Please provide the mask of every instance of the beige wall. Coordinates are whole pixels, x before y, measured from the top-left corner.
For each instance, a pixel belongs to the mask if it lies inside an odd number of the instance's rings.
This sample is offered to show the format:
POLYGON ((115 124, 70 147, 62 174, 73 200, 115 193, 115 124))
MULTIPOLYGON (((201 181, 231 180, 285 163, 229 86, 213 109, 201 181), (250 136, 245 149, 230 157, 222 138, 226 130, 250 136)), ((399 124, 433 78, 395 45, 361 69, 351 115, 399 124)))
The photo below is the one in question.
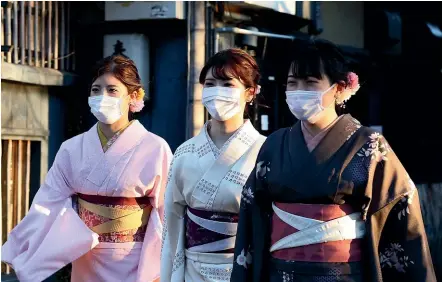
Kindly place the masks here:
POLYGON ((10 139, 35 140, 41 142, 41 180, 42 182, 48 170, 48 148, 49 126, 48 120, 49 114, 49 99, 47 87, 7 81, 1 80, 1 131, 2 139, 10 139))
POLYGON ((324 30, 319 37, 334 42, 335 44, 355 47, 360 48, 364 47, 364 2, 343 1, 339 2, 331 1, 321 1, 321 15, 323 22, 323 28, 324 30))

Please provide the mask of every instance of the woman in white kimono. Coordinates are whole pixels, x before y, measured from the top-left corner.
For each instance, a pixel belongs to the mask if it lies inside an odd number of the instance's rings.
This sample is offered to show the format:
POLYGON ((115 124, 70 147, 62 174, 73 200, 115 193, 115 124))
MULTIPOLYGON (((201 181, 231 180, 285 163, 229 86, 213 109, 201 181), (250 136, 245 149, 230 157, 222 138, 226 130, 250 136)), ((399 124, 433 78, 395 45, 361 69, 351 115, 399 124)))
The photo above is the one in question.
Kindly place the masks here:
POLYGON ((203 103, 213 119, 206 123, 200 133, 180 146, 175 153, 169 176, 165 201, 165 224, 161 264, 161 281, 167 282, 198 281, 229 281, 232 268, 234 247, 242 187, 253 168, 256 157, 265 138, 254 128, 249 120, 244 120, 244 110, 247 102, 251 104, 259 89, 258 83, 260 76, 257 64, 251 56, 239 49, 229 49, 218 53, 209 60, 201 72, 199 80, 203 87, 203 103))
POLYGON ((20 281, 42 281, 72 261, 72 270, 71 281, 128 281, 153 281, 159 279, 159 274, 164 193, 169 166, 172 156, 169 146, 163 139, 149 132, 136 119, 130 122, 128 118, 129 111, 138 113, 143 107, 143 91, 137 69, 132 60, 122 56, 114 56, 106 58, 99 63, 95 72, 89 99, 91 110, 99 122, 88 131, 64 142, 59 151, 44 183, 36 194, 28 214, 12 231, 2 249, 2 260, 13 268, 20 281))

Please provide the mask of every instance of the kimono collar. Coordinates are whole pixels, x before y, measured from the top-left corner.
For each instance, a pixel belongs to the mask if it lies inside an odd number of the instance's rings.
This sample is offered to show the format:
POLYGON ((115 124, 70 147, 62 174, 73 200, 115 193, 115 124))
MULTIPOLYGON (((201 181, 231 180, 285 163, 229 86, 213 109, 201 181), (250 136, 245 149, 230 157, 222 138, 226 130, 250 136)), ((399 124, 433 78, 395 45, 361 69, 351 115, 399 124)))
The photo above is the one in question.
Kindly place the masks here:
POLYGON ((338 151, 341 147, 361 126, 361 124, 349 114, 345 114, 329 129, 316 148, 312 152, 315 156, 318 163, 322 163, 327 160, 338 151))
POLYGON ((301 128, 306 144, 308 148, 309 152, 312 152, 319 143, 326 135, 329 131, 343 116, 339 116, 320 132, 315 135, 314 135, 309 132, 307 127, 303 121, 301 121, 301 128))
POLYGON ((90 140, 90 145, 87 146, 91 148, 91 160, 96 161, 94 169, 92 169, 87 179, 88 180, 98 186, 101 186, 119 160, 129 151, 133 149, 140 142, 142 138, 147 132, 147 131, 136 119, 129 127, 124 130, 112 146, 104 153, 101 147, 101 144, 97 132, 97 124, 90 130, 86 134, 87 140, 90 140), (97 144, 100 148, 100 149, 95 148, 97 144))
POLYGON ((234 133, 225 143, 221 149, 218 149, 212 140, 208 132, 210 128, 210 120, 206 122, 204 126, 201 130, 199 134, 195 138, 195 143, 196 149, 201 148, 205 145, 209 146, 215 157, 215 158, 221 154, 232 141, 236 138, 253 134, 257 131, 253 126, 248 118, 234 133))

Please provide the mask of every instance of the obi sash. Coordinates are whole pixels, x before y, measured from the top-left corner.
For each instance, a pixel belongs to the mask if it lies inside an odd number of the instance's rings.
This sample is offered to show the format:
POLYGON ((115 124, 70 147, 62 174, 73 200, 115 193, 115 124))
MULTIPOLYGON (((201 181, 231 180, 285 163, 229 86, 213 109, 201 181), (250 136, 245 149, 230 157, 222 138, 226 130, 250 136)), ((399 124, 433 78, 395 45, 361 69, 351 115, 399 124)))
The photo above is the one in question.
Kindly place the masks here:
POLYGON ((79 215, 83 222, 93 231, 99 235, 99 242, 121 243, 130 242, 143 242, 150 213, 152 209, 148 197, 135 198, 115 197, 110 197, 93 195, 77 194, 78 198, 78 207, 79 215))
POLYGON ((271 245, 270 251, 273 257, 284 260, 311 262, 354 262, 361 261, 362 239, 365 234, 365 223, 361 218, 360 212, 355 212, 350 205, 328 205, 306 204, 272 203, 274 213, 272 220, 271 245))
POLYGON ((204 253, 233 253, 234 249, 238 222, 239 217, 238 214, 223 212, 216 212, 193 209, 188 207, 186 215, 186 248, 188 251, 204 253))

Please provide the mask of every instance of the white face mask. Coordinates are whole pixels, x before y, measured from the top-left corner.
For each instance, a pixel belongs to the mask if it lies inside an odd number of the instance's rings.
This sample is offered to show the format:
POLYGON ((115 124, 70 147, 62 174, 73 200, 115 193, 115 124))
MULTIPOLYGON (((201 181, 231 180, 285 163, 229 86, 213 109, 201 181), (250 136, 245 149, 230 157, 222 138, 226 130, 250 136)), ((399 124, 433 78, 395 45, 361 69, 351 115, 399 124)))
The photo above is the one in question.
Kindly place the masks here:
POLYGON ((231 118, 240 112, 241 108, 240 101, 241 89, 237 88, 223 87, 209 87, 207 88, 203 88, 202 99, 203 104, 213 118, 219 121, 223 121, 227 120, 231 118))
POLYGON ((322 92, 320 91, 308 91, 302 90, 290 91, 286 91, 286 95, 287 97, 286 101, 292 113, 296 118, 300 120, 307 121, 312 124, 316 123, 320 119, 322 114, 324 110, 334 104, 333 101, 329 106, 325 107, 322 106, 322 99, 324 95, 334 87, 334 83, 330 88, 322 92))
POLYGON ((121 110, 121 105, 123 97, 119 98, 102 95, 98 96, 92 96, 88 98, 88 103, 91 109, 92 114, 101 122, 107 124, 112 124, 119 120, 123 114, 121 110))

